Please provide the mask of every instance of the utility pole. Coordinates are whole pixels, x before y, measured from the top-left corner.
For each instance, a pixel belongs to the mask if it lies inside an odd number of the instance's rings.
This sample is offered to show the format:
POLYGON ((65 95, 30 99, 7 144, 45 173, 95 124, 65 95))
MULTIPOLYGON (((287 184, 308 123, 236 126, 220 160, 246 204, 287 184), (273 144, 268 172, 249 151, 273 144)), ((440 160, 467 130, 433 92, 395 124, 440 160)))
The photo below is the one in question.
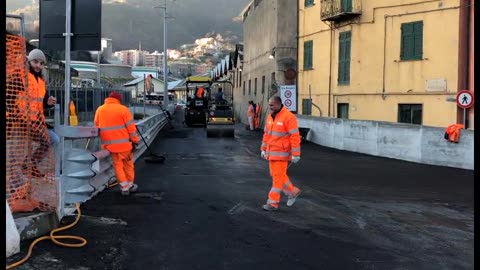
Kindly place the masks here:
POLYGON ((167 0, 164 0, 164 5, 162 6, 154 7, 163 9, 164 27, 164 51, 163 68, 164 88, 164 100, 163 105, 166 110, 167 107, 169 102, 168 93, 168 65, 167 60, 168 62, 167 43, 167 18, 171 18, 172 17, 167 17, 167 0))
POLYGON ((164 77, 164 107, 166 110, 169 102, 168 93, 168 82, 167 65, 167 61, 168 57, 167 48, 167 5, 166 0, 165 0, 164 5, 164 63, 163 67, 164 77))
POLYGON ((71 43, 71 39, 70 39, 72 35, 71 30, 71 0, 66 0, 66 22, 65 27, 66 32, 62 34, 65 36, 65 83, 64 87, 65 91, 64 100, 64 125, 68 127, 69 121, 69 113, 70 91, 70 61, 71 43))

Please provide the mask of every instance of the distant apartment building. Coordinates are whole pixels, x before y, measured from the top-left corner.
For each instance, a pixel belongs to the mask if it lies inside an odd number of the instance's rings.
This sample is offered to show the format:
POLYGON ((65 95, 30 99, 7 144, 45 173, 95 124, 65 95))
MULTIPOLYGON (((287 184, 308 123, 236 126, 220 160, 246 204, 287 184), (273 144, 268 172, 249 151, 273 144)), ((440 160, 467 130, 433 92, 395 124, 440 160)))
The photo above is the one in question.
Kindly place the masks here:
POLYGON ((154 52, 145 54, 145 59, 144 66, 149 67, 163 67, 163 62, 164 54, 157 51, 154 52))
POLYGON ((137 50, 122 50, 124 51, 119 51, 114 53, 114 56, 121 60, 123 65, 138 66, 142 66, 144 65, 145 55, 149 52, 137 50))
MULTIPOLYGON (((298 18, 299 25, 298 44, 299 49, 298 96, 299 113, 307 115, 364 120, 395 122, 442 127, 455 123, 463 123, 463 110, 459 110, 455 100, 458 91, 466 89, 473 91, 473 8, 474 0, 445 0, 441 1, 401 0, 298 0, 299 9, 298 18)), ((467 113, 467 127, 473 129, 473 107, 467 113)))

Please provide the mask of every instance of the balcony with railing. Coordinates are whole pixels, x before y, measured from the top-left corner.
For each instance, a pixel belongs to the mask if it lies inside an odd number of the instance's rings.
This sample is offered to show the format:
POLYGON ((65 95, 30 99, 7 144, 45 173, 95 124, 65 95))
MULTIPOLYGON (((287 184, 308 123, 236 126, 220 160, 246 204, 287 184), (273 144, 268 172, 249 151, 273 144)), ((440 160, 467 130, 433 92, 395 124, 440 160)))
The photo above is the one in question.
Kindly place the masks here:
POLYGON ((321 0, 321 21, 332 21, 336 22, 350 19, 357 16, 361 15, 361 0, 321 0))

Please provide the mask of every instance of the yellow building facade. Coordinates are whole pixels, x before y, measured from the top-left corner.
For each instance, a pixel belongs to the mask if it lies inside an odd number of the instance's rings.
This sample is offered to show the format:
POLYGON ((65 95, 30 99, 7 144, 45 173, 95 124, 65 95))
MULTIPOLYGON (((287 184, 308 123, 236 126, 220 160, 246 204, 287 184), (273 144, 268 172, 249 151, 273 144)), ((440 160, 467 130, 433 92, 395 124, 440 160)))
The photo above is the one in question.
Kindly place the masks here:
POLYGON ((428 126, 444 127, 457 122, 457 107, 455 98, 458 91, 459 23, 459 0, 427 1, 411 0, 299 0, 298 27, 299 31, 298 50, 299 65, 298 80, 298 96, 299 114, 308 114, 316 116, 420 124, 428 126))

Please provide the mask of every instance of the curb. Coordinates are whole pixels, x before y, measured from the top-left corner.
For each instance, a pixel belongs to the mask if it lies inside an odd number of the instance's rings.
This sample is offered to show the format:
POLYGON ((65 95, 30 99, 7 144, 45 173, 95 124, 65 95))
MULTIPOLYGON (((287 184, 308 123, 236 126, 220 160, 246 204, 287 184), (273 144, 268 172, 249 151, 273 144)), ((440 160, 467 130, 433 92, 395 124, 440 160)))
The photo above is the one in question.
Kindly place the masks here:
POLYGON ((41 236, 48 235, 50 231, 58 227, 59 225, 59 221, 55 212, 33 212, 29 213, 19 213, 13 214, 15 224, 18 230, 20 237, 20 241, 28 240, 37 238, 41 236))

